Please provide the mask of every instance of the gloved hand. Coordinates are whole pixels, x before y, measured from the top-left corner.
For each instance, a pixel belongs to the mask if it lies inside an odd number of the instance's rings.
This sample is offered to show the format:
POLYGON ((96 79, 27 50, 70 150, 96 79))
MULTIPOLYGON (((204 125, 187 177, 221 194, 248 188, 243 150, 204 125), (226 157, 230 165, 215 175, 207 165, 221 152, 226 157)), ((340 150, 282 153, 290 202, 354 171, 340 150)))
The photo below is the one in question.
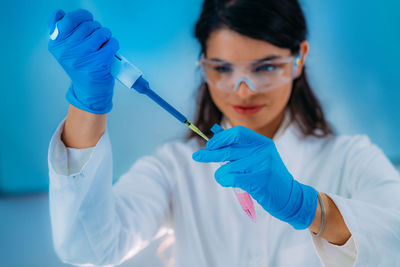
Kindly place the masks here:
POLYGON ((58 33, 57 39, 49 41, 48 49, 54 56, 69 76, 72 82, 66 96, 69 103, 78 108, 96 114, 103 114, 109 112, 112 108, 113 87, 115 82, 113 77, 110 73, 111 64, 115 53, 119 50, 119 45, 116 39, 111 37, 111 33, 109 29, 102 27, 97 21, 93 21, 93 15, 86 10, 80 9, 66 14, 63 10, 57 10, 49 21, 50 35, 57 25, 58 33))
MULTIPOLYGON (((317 206, 317 192, 314 188, 300 183, 293 178, 283 163, 274 143, 271 139, 257 133, 250 129, 241 126, 237 126, 232 128, 222 131, 214 135, 206 144, 206 148, 201 149, 193 154, 193 159, 199 162, 229 162, 219 168, 215 173, 215 177, 218 183, 225 187, 238 187, 246 191, 268 212, 273 216, 292 225, 296 229, 307 229, 312 222, 314 218, 317 206)), ((221 127, 217 124, 212 127, 221 127)))

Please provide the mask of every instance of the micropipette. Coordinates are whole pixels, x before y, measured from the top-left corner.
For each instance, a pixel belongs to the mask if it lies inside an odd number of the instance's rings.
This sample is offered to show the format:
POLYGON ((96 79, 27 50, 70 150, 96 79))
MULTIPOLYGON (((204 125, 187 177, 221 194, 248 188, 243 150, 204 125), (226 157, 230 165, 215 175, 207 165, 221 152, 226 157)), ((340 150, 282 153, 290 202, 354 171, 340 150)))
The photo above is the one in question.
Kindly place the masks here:
POLYGON ((150 88, 149 84, 143 77, 141 71, 119 54, 118 53, 114 56, 114 60, 111 67, 111 74, 123 84, 129 88, 133 88, 138 92, 146 95, 172 115, 181 122, 183 123, 190 129, 203 138, 207 141, 209 140, 207 136, 203 133, 182 114, 152 90, 150 88))

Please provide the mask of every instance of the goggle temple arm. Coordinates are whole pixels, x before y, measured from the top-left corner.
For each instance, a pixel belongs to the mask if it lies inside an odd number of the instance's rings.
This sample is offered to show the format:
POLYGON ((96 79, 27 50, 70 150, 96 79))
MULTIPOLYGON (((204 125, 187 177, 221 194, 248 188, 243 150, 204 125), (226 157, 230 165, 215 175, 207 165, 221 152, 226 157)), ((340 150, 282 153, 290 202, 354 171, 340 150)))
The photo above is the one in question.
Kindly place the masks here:
POLYGON ((296 79, 297 78, 297 74, 298 68, 300 64, 301 60, 301 51, 299 51, 297 55, 296 55, 294 59, 293 70, 293 79, 296 79))

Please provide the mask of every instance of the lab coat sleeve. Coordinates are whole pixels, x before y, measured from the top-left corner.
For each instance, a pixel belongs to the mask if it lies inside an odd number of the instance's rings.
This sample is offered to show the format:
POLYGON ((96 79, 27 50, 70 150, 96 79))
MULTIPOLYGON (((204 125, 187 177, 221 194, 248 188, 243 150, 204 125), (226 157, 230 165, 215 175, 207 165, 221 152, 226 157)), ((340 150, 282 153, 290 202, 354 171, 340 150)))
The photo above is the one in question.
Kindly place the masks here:
POLYGON ((170 198, 172 185, 167 173, 168 166, 164 166, 163 153, 163 148, 157 149, 155 155, 143 157, 136 161, 129 171, 119 179, 113 187, 112 170, 112 157, 110 141, 106 131, 94 148, 84 151, 77 156, 78 151, 73 151, 73 157, 68 157, 68 150, 64 145, 60 138, 64 123, 60 124, 50 143, 48 157, 50 182, 49 189, 50 210, 54 247, 62 261, 72 264, 85 264, 99 266, 119 264, 145 247, 156 235, 163 226, 169 226, 170 220, 170 198), (67 161, 72 159, 76 161, 73 165, 82 167, 75 174, 71 170, 71 164, 67 161))
POLYGON ((343 180, 349 190, 343 195, 328 193, 329 197, 333 200, 343 216, 344 220, 352 235, 344 246, 336 246, 318 237, 313 237, 318 253, 326 266, 400 266, 400 175, 378 146, 372 144, 367 136, 357 136, 352 139, 345 157, 345 162, 343 168, 343 180))

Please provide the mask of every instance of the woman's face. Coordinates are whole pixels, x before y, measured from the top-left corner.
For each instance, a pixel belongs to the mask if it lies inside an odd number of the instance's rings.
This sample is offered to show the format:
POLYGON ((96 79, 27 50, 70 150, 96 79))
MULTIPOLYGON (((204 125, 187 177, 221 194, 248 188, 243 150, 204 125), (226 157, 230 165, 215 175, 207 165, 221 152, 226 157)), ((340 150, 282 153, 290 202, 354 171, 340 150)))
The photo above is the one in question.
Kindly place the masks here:
MULTIPOLYGON (((272 138, 279 126, 283 118, 285 109, 291 94, 293 80, 290 81, 269 91, 263 92, 252 92, 245 82, 240 83, 236 91, 226 92, 218 89, 209 84, 208 85, 211 97, 215 104, 228 119, 232 126, 242 125, 259 133, 272 138), (250 111, 239 107, 244 105, 249 106, 254 105, 259 107, 250 111)), ((267 42, 254 39, 240 34, 228 29, 220 29, 212 33, 207 41, 206 59, 217 59, 226 62, 250 61, 255 61, 273 56, 277 56, 281 58, 287 58, 291 56, 291 50, 277 47, 267 42)), ((293 62, 289 62, 285 68, 292 78, 293 62)))

